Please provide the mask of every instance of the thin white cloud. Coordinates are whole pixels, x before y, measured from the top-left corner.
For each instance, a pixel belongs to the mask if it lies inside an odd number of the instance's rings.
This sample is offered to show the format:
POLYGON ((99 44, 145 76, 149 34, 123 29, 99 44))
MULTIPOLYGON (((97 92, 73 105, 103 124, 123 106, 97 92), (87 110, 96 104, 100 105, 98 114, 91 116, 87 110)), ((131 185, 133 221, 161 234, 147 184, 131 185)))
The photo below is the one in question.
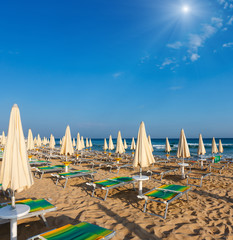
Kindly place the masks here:
POLYGON ((190 55, 192 56, 190 58, 192 62, 193 62, 199 59, 200 57, 201 56, 196 53, 194 53, 190 55))
POLYGON ((169 44, 167 44, 167 47, 175 49, 178 49, 184 45, 179 41, 177 41, 177 42, 169 44))
POLYGON ((233 42, 228 42, 230 43, 224 43, 222 46, 225 48, 233 48, 233 42))
POLYGON ((161 65, 157 65, 160 69, 164 69, 163 68, 172 64, 176 63, 176 60, 173 58, 166 58, 162 64, 161 65))
POLYGON ((227 23, 228 25, 232 25, 233 21, 233 17, 232 15, 227 23))
POLYGON ((150 55, 146 55, 142 57, 141 56, 140 63, 142 64, 146 62, 146 61, 150 59, 150 55))
POLYGON ((173 86, 169 88, 170 90, 175 91, 179 90, 183 88, 182 86, 173 86))
POLYGON ((221 18, 214 17, 211 19, 212 23, 213 23, 217 26, 215 27, 221 28, 223 25, 223 19, 221 18))
POLYGON ((117 72, 112 75, 114 78, 120 78, 118 77, 122 76, 123 72, 117 72))

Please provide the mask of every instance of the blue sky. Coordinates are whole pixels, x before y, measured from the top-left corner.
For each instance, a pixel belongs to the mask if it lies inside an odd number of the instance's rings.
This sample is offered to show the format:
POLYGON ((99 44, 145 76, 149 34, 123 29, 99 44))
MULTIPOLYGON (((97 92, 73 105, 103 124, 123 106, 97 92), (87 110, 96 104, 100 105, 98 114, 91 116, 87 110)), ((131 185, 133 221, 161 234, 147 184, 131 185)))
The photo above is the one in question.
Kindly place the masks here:
POLYGON ((124 137, 136 136, 140 122, 145 121, 147 132, 153 137, 179 137, 180 129, 184 128, 187 137, 198 137, 199 132, 205 137, 233 137, 233 118, 232 103, 233 75, 233 0, 126 0, 110 0, 42 1, 2 1, 0 7, 0 81, 1 85, 0 104, 1 112, 0 129, 7 132, 10 110, 15 102, 19 105, 25 134, 30 127, 34 135, 38 133, 48 136, 52 133, 58 138, 65 133, 66 124, 70 125, 73 137, 79 132, 86 137, 106 137, 111 133, 115 138, 119 129, 124 137), (183 12, 183 6, 188 6, 189 12, 183 12))

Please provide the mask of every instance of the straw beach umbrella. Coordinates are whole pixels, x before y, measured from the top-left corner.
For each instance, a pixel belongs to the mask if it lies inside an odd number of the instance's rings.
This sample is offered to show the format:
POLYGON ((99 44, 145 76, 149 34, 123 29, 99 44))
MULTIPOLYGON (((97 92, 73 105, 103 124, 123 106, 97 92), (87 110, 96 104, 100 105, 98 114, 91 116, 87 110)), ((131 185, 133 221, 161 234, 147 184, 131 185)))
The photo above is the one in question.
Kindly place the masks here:
POLYGON ((27 146, 27 150, 30 150, 34 149, 34 144, 33 137, 31 129, 29 129, 28 132, 27 146))
POLYGON ((151 148, 152 153, 154 150, 151 142, 151 138, 149 134, 148 139, 148 141, 151 148))
POLYGON ((213 136, 212 143, 212 154, 214 154, 218 153, 217 145, 216 144, 215 139, 213 136))
POLYGON ((113 150, 114 149, 114 145, 112 140, 112 136, 110 134, 109 139, 109 150, 113 150))
POLYGON ((167 154, 166 153, 167 160, 169 157, 169 156, 171 149, 170 144, 167 136, 166 138, 165 151, 167 154))
POLYGON ((199 143, 197 153, 199 155, 205 155, 206 153, 205 147, 203 141, 201 133, 199 136, 199 143))
POLYGON ((119 154, 121 154, 125 152, 125 151, 122 140, 121 136, 121 132, 119 130, 117 140, 116 151, 115 152, 119 154))
POLYGON ((11 239, 17 239, 17 213, 21 211, 26 214, 30 211, 30 207, 20 204, 15 204, 15 197, 14 195, 15 191, 20 192, 31 187, 33 183, 33 178, 31 173, 29 164, 28 160, 28 156, 23 132, 19 109, 16 103, 12 108, 10 116, 7 141, 4 152, 2 165, 0 177, 0 181, 2 185, 3 190, 11 189, 12 195, 12 206, 7 206, 1 209, 0 211, 7 211, 8 208, 12 214, 16 215, 16 218, 11 220, 11 239))
POLYGON ((124 149, 126 150, 128 148, 125 138, 124 141, 124 149))
POLYGON ((149 144, 147 136, 144 122, 141 122, 138 133, 137 140, 135 155, 133 163, 133 167, 140 167, 140 174, 138 179, 139 181, 139 193, 141 196, 142 192, 142 181, 140 180, 142 177, 142 168, 147 167, 148 167, 155 162, 151 149, 151 147, 149 144))
POLYGON ((219 140, 219 153, 223 153, 223 148, 222 143, 220 138, 219 140))
MULTIPOLYGON (((61 150, 60 153, 61 154, 68 156, 66 155, 71 155, 75 152, 74 151, 72 144, 71 135, 69 124, 66 129, 64 140, 62 144, 61 150)), ((67 158, 66 159, 67 161, 67 158)))
POLYGON ((5 133, 3 130, 2 135, 1 144, 4 145, 6 144, 6 140, 5 133))
POLYGON ((103 147, 105 153, 108 148, 107 142, 105 137, 104 142, 104 146, 103 147))

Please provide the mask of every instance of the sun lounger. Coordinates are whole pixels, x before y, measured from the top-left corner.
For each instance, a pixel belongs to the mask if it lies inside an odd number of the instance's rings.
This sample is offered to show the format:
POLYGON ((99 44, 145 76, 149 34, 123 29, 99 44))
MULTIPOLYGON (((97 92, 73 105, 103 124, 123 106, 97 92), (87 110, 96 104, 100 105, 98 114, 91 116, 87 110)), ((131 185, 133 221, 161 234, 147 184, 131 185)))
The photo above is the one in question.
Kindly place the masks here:
POLYGON ((179 168, 177 168, 162 167, 158 168, 155 168, 147 171, 147 173, 150 177, 151 179, 152 175, 156 175, 160 176, 160 180, 161 182, 164 176, 169 174, 174 173, 179 170, 177 169, 179 168))
POLYGON ((143 199, 145 199, 145 203, 143 212, 146 212, 147 205, 148 201, 152 201, 162 203, 166 205, 164 216, 151 213, 150 214, 161 217, 165 219, 166 219, 168 208, 169 204, 173 201, 179 198, 183 195, 186 194, 188 201, 188 193, 191 189, 192 188, 188 186, 176 185, 163 185, 161 186, 153 189, 147 192, 142 195, 139 195, 138 198, 143 199))
POLYGON ((33 161, 29 161, 30 166, 35 166, 44 165, 48 165, 52 163, 50 161, 42 160, 31 160, 33 161))
POLYGON ((66 187, 68 180, 68 179, 78 177, 90 176, 92 179, 93 181, 93 176, 96 172, 97 171, 85 170, 79 170, 77 171, 69 172, 65 173, 64 171, 64 173, 52 174, 51 175, 56 178, 56 185, 57 185, 59 181, 65 179, 64 189, 66 187))
POLYGON ((74 225, 69 224, 59 228, 54 229, 49 231, 35 236, 28 239, 33 240, 37 239, 50 240, 67 240, 65 239, 72 240, 70 239, 79 240, 106 240, 110 239, 115 235, 115 231, 109 230, 105 228, 100 227, 96 225, 85 222, 81 222, 80 224, 74 225))
POLYGON ((55 165, 51 166, 47 166, 39 167, 35 168, 35 177, 38 173, 40 175, 40 179, 42 179, 44 174, 47 173, 56 172, 60 172, 64 170, 65 166, 63 165, 55 165))
MULTIPOLYGON (((44 216, 46 213, 57 210, 56 209, 56 207, 49 202, 44 199, 38 199, 34 200, 30 199, 24 199, 26 200, 22 200, 16 201, 16 204, 25 204, 29 206, 30 208, 30 212, 27 214, 23 216, 18 218, 18 220, 38 216, 43 220, 46 226, 48 226, 48 224, 44 216)), ((0 218, 0 224, 3 224, 9 222, 9 220, 0 218)), ((7 204, 12 204, 10 203, 2 203, 0 206, 0 208, 6 205, 7 204)))
POLYGON ((88 185, 93 187, 92 197, 94 197, 95 190, 98 188, 106 191, 105 198, 104 196, 104 201, 105 201, 108 195, 109 190, 112 189, 116 188, 130 184, 132 184, 134 189, 134 184, 136 180, 130 177, 113 177, 115 178, 106 179, 98 181, 96 181, 92 183, 85 183, 88 185))
POLYGON ((198 187, 202 187, 203 180, 208 177, 209 177, 209 180, 212 173, 210 172, 189 172, 186 174, 187 180, 187 185, 195 186, 198 187), (190 183, 189 179, 191 179, 200 180, 200 184, 198 185, 190 184, 189 181, 190 183))

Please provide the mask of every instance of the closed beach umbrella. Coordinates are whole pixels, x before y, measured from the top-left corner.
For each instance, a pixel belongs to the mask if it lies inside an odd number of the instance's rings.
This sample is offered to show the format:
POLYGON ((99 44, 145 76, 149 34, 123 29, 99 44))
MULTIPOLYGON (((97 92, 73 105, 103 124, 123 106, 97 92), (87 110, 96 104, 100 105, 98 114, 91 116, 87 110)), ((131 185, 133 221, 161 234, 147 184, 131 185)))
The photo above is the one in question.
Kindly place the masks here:
POLYGON ((40 147, 41 147, 41 139, 39 134, 38 133, 37 140, 37 146, 40 147))
POLYGON ((73 146, 72 145, 71 134, 69 124, 66 129, 64 140, 62 144, 62 145, 61 149, 60 154, 68 155, 72 155, 74 152, 73 146))
POLYGON ((121 136, 121 132, 119 130, 117 140, 116 151, 115 152, 119 154, 121 154, 125 152, 125 151, 122 140, 121 136))
POLYGON ((90 147, 89 146, 89 142, 87 137, 86 139, 86 148, 90 147))
POLYGON ((82 144, 80 139, 80 135, 78 132, 77 137, 77 141, 76 150, 81 151, 82 149, 82 144))
POLYGON ((214 154, 218 152, 217 146, 215 140, 215 139, 213 136, 212 143, 212 154, 214 154))
POLYGON ((105 137, 104 142, 104 144, 103 149, 105 150, 109 149, 108 148, 107 142, 105 137))
POLYGON ((114 145, 112 140, 112 136, 110 134, 109 139, 109 150, 113 150, 114 149, 114 145))
POLYGON ((131 144, 131 150, 135 150, 136 148, 136 146, 135 141, 133 136, 131 144))
POLYGON ((222 143, 220 138, 219 140, 219 153, 223 153, 223 148, 222 143))
POLYGON ((91 139, 89 139, 89 147, 92 147, 93 146, 92 143, 91 139))
POLYGON ((53 135, 51 133, 50 138, 49 147, 50 149, 54 149, 55 145, 55 140, 53 135))
POLYGON ((184 130, 182 129, 180 134, 179 145, 178 143, 177 157, 180 158, 188 158, 190 157, 190 153, 189 149, 185 135, 184 130))
POLYGON ((44 137, 42 142, 44 146, 45 145, 47 144, 47 141, 45 137, 44 137))
POLYGON ((166 143, 165 148, 165 152, 170 153, 171 149, 169 141, 167 137, 166 138, 166 143))
POLYGON ((34 137, 34 146, 37 145, 37 139, 38 138, 34 137))
POLYGON ((33 137, 31 129, 29 129, 28 132, 27 146, 27 150, 30 150, 34 149, 34 144, 33 137))
POLYGON ((24 137, 21 120, 20 116, 20 112, 16 103, 12 108, 10 116, 7 141, 4 152, 3 157, 0 180, 3 190, 10 188, 13 192, 15 191, 19 192, 30 187, 33 183, 33 179, 31 174, 30 167, 28 162, 28 158, 26 146, 24 139, 24 137))
POLYGON ((59 144, 60 142, 60 146, 62 144, 62 140, 60 138, 59 144))
POLYGON ((154 151, 151 141, 150 134, 148 137, 148 141, 151 148, 152 153, 154 151))
POLYGON ((203 141, 201 133, 199 136, 199 142, 197 154, 200 155, 205 155, 206 153, 205 147, 203 141))
POLYGON ((85 146, 83 136, 81 136, 81 141, 82 149, 86 147, 85 146))
POLYGON ((1 144, 4 145, 6 144, 6 140, 5 133, 3 130, 2 135, 1 144))
MULTIPOLYGON (((144 122, 141 122, 138 133, 135 156, 133 163, 133 167, 140 167, 140 169, 145 167, 149 167, 151 164, 155 162, 154 158, 152 154, 151 147, 148 141, 147 134, 146 136, 146 131, 144 122)), ((141 170, 140 171, 141 173, 141 170)))
POLYGON ((74 137, 73 140, 73 147, 77 146, 76 145, 74 137))
MULTIPOLYGON (((34 182, 30 169, 30 166, 28 160, 28 156, 22 126, 19 109, 17 105, 18 104, 14 104, 11 111, 9 124, 7 141, 4 152, 2 165, 1 169, 0 180, 3 190, 11 189, 12 193, 12 198, 11 196, 12 203, 12 207, 16 209, 16 213, 18 208, 22 209, 22 205, 15 205, 15 200, 14 193, 15 191, 20 192, 31 187, 34 182)), ((11 220, 11 239, 17 239, 17 218, 11 220)), ((13 214, 15 215, 15 211, 13 214)))
POLYGON ((128 148, 125 138, 124 141, 124 149, 127 149, 128 148))

